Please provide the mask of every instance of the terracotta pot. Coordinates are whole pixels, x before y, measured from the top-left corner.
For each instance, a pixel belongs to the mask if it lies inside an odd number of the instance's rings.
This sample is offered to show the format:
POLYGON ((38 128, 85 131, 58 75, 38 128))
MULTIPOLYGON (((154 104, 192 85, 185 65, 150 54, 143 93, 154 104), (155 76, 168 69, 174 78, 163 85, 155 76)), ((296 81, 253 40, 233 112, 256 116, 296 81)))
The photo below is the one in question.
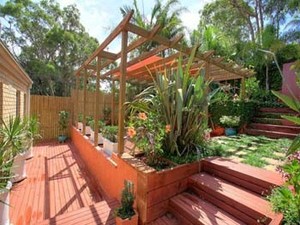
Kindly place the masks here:
POLYGON ((11 206, 9 205, 10 203, 9 197, 10 193, 10 190, 12 186, 12 184, 9 180, 5 189, 1 189, 0 192, 0 224, 3 225, 8 225, 10 224, 9 215, 9 210, 11 206))
POLYGON ((212 136, 219 136, 224 134, 225 130, 223 127, 218 127, 220 126, 217 127, 211 132, 212 136))
POLYGON ((116 217, 116 225, 138 225, 138 216, 137 211, 133 217, 130 218, 132 219, 123 219, 119 217, 116 217))

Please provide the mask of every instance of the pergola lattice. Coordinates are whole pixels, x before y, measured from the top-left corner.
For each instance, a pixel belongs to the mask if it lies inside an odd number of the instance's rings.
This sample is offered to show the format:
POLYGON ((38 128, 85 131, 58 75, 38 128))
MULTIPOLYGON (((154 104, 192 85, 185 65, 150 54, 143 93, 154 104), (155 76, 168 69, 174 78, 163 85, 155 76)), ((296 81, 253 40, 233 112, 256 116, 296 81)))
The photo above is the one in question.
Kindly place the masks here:
MULTIPOLYGON (((84 102, 86 102, 86 85, 89 74, 96 76, 96 84, 95 99, 97 103, 99 100, 100 79, 107 79, 120 82, 118 125, 118 153, 122 155, 124 147, 124 138, 125 133, 124 126, 124 108, 126 89, 126 82, 141 84, 153 82, 150 74, 165 68, 177 68, 177 60, 180 55, 187 56, 191 54, 192 48, 186 47, 179 43, 184 35, 179 35, 170 40, 158 34, 161 28, 158 24, 152 30, 148 31, 133 24, 130 21, 133 15, 133 10, 123 18, 120 23, 100 45, 96 50, 82 65, 76 72, 76 89, 79 89, 79 77, 84 76, 84 102), (142 53, 128 62, 128 54, 148 42, 154 42, 158 45, 151 50, 142 53), (119 53, 113 53, 105 50, 109 44, 115 40, 121 34, 121 49, 119 53), (104 69, 112 63, 116 62, 117 60, 121 60, 119 66, 108 71, 104 69), (135 34, 138 38, 128 44, 128 32, 135 34), (166 58, 158 57, 159 54, 167 50, 169 54, 166 58), (144 66, 135 66, 143 62, 144 66)), ((245 78, 255 74, 253 71, 238 65, 233 62, 227 62, 221 57, 214 56, 214 51, 209 51, 202 53, 197 53, 190 69, 205 68, 205 74, 206 78, 215 81, 231 80, 236 79, 241 79, 242 83, 242 87, 244 87, 245 78)), ((96 107, 94 120, 98 121, 100 116, 99 107, 96 107)), ((83 109, 83 133, 85 133, 85 106, 83 109)), ((78 116, 78 103, 75 112, 75 121, 78 116)), ((98 143, 98 136, 95 134, 95 143, 98 143)), ((95 123, 95 130, 98 130, 98 123, 95 123)), ((188 62, 183 59, 183 63, 188 62)))

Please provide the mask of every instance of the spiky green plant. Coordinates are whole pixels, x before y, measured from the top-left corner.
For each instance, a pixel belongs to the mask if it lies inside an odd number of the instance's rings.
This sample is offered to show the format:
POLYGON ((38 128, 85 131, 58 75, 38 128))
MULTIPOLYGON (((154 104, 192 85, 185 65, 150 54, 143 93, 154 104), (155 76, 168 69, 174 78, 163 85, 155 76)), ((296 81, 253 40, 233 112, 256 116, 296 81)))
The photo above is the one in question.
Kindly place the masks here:
POLYGON ((192 75, 190 71, 192 63, 194 59, 197 47, 195 47, 190 56, 186 65, 183 66, 183 59, 181 56, 178 60, 178 66, 176 70, 165 69, 164 72, 159 72, 156 74, 152 74, 154 84, 135 97, 135 100, 129 104, 129 111, 130 115, 136 115, 137 112, 148 112, 155 113, 161 117, 161 121, 156 121, 167 125, 169 129, 164 142, 164 151, 172 154, 176 154, 180 156, 186 154, 194 153, 200 149, 203 142, 204 132, 207 125, 207 119, 206 114, 208 90, 207 90, 209 82, 204 79, 205 72, 203 69, 199 69, 199 74, 192 75))

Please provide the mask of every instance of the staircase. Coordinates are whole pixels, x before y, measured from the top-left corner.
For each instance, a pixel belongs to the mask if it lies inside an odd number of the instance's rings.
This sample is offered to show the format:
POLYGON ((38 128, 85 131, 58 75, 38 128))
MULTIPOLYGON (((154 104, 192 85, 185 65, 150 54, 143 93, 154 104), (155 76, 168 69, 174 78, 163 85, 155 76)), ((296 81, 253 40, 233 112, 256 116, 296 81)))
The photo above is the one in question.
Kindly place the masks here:
POLYGON ((296 137, 300 132, 300 127, 293 123, 287 120, 282 118, 281 115, 298 115, 297 112, 287 108, 261 108, 253 119, 253 122, 248 125, 245 130, 245 133, 251 135, 261 135, 272 138, 283 138, 283 137, 292 139, 296 137))
POLYGON ((228 159, 218 158, 209 158, 202 161, 202 171, 188 178, 188 189, 184 192, 171 198, 169 202, 169 213, 172 213, 177 220, 177 223, 165 223, 168 224, 179 224, 194 225, 203 224, 207 225, 238 224, 280 224, 283 218, 281 214, 276 214, 272 212, 271 207, 268 201, 264 199, 264 195, 269 194, 272 188, 283 184, 281 176, 277 173, 234 162, 228 159))

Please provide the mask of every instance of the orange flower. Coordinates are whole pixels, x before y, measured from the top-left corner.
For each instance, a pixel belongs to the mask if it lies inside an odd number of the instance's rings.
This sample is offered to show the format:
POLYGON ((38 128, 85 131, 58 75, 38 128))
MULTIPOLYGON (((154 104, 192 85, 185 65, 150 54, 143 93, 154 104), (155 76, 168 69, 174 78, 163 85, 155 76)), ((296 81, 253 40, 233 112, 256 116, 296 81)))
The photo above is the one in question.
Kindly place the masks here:
POLYGON ((172 132, 171 131, 171 125, 169 124, 165 126, 165 129, 166 133, 172 132))
POLYGON ((136 132, 134 128, 133 127, 129 127, 127 131, 127 135, 131 138, 133 138, 136 134, 136 132))
POLYGON ((147 120, 147 115, 144 113, 139 113, 138 115, 139 119, 143 120, 147 120))

